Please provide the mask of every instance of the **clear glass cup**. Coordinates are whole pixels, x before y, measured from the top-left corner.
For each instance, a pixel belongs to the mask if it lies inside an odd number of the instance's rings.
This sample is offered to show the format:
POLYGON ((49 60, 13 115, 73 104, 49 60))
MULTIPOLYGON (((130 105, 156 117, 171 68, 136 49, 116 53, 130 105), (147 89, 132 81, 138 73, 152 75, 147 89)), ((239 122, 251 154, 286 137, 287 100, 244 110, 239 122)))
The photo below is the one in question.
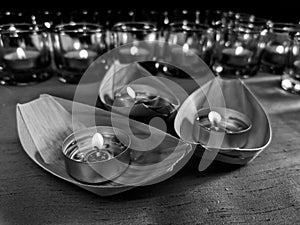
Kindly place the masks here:
POLYGON ((107 45, 105 41, 105 32, 100 25, 87 23, 69 23, 55 26, 53 41, 54 51, 54 58, 57 72, 59 80, 65 83, 73 83, 75 84, 79 82, 82 76, 85 71, 95 59, 106 51, 107 51, 107 45))
MULTIPOLYGON (((171 23, 169 27, 169 33, 167 38, 167 42, 171 45, 180 45, 178 51, 190 51, 197 55, 209 66, 211 65, 212 54, 214 42, 213 30, 208 27, 207 25, 188 22, 178 22, 176 23, 171 23)), ((175 47, 172 51, 176 51, 175 47)), ((174 57, 177 54, 173 54, 174 57)))
POLYGON ((19 85, 26 85, 43 81, 51 77, 51 59, 48 33, 44 27, 25 23, 19 24, 8 24, 0 26, 0 59, 2 66, 0 73, 0 84, 19 85))
POLYGON ((112 43, 115 48, 123 45, 127 46, 122 48, 116 53, 116 59, 122 64, 132 63, 133 60, 141 62, 146 61, 150 61, 154 60, 155 62, 155 58, 156 48, 150 43, 154 41, 159 40, 161 34, 158 30, 154 23, 147 22, 122 22, 114 25, 112 29, 112 43))
POLYGON ((298 32, 295 36, 291 49, 288 55, 288 58, 286 68, 281 78, 281 87, 285 90, 292 93, 299 94, 300 94, 300 33, 298 32))
POLYGON ((260 63, 261 61, 261 70, 265 72, 282 75, 285 69, 288 62, 288 58, 291 46, 293 44, 293 40, 295 35, 300 29, 299 25, 290 23, 270 23, 268 29, 265 34, 262 35, 259 46, 260 46, 261 52, 260 63))
POLYGON ((252 22, 248 21, 246 22, 240 22, 234 25, 234 27, 230 26, 219 29, 219 35, 218 40, 213 59, 214 62, 212 68, 214 72, 218 75, 225 77, 235 77, 244 78, 255 75, 259 69, 259 56, 260 52, 258 46, 260 35, 264 28, 257 26, 252 22))

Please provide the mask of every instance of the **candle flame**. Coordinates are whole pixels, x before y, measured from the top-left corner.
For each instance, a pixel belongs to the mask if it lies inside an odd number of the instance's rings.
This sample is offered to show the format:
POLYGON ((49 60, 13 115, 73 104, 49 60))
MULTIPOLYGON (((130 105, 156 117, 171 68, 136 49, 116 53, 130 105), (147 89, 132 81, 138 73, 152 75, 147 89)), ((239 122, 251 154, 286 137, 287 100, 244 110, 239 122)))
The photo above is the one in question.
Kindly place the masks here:
POLYGON ((151 42, 155 41, 156 37, 156 34, 155 33, 151 33, 148 37, 148 40, 151 42))
POLYGON ((130 54, 132 55, 136 55, 138 52, 138 48, 135 46, 134 46, 130 48, 130 54))
POLYGON ((46 28, 50 28, 51 27, 51 23, 49 22, 45 22, 44 25, 46 28))
POLYGON ((80 42, 79 41, 75 41, 73 44, 73 46, 75 50, 79 50, 81 45, 80 46, 80 42))
POLYGON ((280 54, 283 54, 284 52, 284 47, 281 45, 280 45, 276 47, 275 51, 280 54))
POLYGON ((134 90, 130 87, 128 86, 126 90, 127 90, 128 95, 133 99, 135 99, 136 98, 136 94, 134 90))
POLYGON ((166 17, 164 20, 164 24, 169 24, 169 19, 166 17))
POLYGON ((92 142, 92 146, 98 148, 96 149, 101 149, 104 143, 104 139, 102 135, 100 133, 96 133, 93 135, 92 142))
POLYGON ((18 59, 25 59, 26 57, 26 55, 24 51, 21 47, 18 47, 16 51, 18 59))
POLYGON ((185 43, 182 48, 183 52, 186 53, 189 51, 189 45, 186 43, 185 43))
POLYGON ((88 54, 87 50, 83 49, 81 51, 80 49, 79 56, 79 57, 83 59, 87 59, 88 58, 88 54))
POLYGON ((235 50, 235 54, 238 55, 240 55, 243 51, 244 48, 242 46, 238 46, 235 50))
POLYGON ((221 121, 221 116, 218 112, 213 111, 209 112, 208 117, 208 118, 210 122, 213 126, 217 127, 218 125, 221 121))

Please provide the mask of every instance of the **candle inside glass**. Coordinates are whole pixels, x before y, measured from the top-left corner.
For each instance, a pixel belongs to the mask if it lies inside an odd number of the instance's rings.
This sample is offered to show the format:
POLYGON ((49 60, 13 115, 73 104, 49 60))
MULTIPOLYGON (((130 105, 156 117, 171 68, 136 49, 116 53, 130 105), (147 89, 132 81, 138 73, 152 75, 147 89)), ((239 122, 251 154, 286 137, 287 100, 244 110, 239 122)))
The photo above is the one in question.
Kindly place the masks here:
POLYGON ((267 46, 264 50, 263 54, 262 55, 262 63, 266 65, 268 65, 280 67, 284 66, 286 62, 286 57, 287 57, 284 46, 280 45, 276 46, 267 46))
POLYGON ((80 70, 84 70, 88 68, 90 64, 94 61, 97 56, 97 52, 87 49, 83 49, 79 50, 73 50, 68 52, 64 54, 64 57, 66 61, 67 66, 71 69, 80 70))
POLYGON ((22 70, 35 68, 37 65, 37 61, 40 54, 38 51, 33 50, 29 50, 23 49, 19 47, 20 48, 17 48, 15 52, 12 52, 7 54, 3 56, 4 61, 9 68, 13 70, 22 70))
POLYGON ((222 50, 222 60, 221 58, 222 63, 229 65, 236 66, 240 67, 248 65, 250 63, 251 57, 253 54, 253 52, 240 46, 239 47, 233 48, 226 48, 222 50))

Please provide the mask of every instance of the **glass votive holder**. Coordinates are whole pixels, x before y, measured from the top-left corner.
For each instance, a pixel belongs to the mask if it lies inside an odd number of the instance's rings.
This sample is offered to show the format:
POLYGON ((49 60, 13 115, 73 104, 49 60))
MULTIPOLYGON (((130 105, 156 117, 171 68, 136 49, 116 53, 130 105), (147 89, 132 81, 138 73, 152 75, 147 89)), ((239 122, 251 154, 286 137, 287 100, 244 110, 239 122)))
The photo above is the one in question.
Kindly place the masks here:
POLYGON ((65 83, 71 83, 75 84, 79 82, 82 76, 85 71, 96 58, 107 50, 107 46, 105 42, 105 33, 100 25, 87 23, 70 23, 66 24, 62 24, 55 27, 53 44, 54 46, 54 56, 56 67, 56 69, 59 80, 65 83))
POLYGON ((212 55, 214 44, 214 35, 212 30, 206 25, 187 22, 180 22, 176 23, 171 23, 169 27, 169 31, 167 41, 171 45, 179 45, 171 49, 172 53, 172 61, 179 65, 181 64, 185 66, 189 66, 194 63, 193 60, 189 60, 189 57, 180 57, 183 55, 179 53, 183 52, 188 56, 194 57, 194 55, 198 55, 209 67, 211 65, 212 55))
POLYGON ((19 85, 25 85, 40 82, 50 78, 51 74, 51 59, 49 47, 49 42, 48 34, 43 27, 26 23, 22 24, 8 24, 0 26, 0 61, 2 62, 3 68, 0 72, 0 84, 19 85))
POLYGON ((281 78, 281 87, 285 90, 292 93, 296 94, 300 94, 300 33, 297 33, 295 36, 288 59, 288 62, 285 70, 284 73, 281 78))
POLYGON ((264 35, 263 35, 259 45, 261 49, 261 55, 260 60, 261 66, 261 70, 269 73, 282 75, 288 63, 288 59, 290 52, 291 47, 295 35, 300 29, 299 25, 290 23, 270 23, 268 29, 264 35))
POLYGON ((259 54, 258 43, 262 29, 261 27, 256 27, 253 23, 247 22, 249 23, 240 23, 236 26, 234 28, 230 27, 225 27, 221 29, 219 40, 214 53, 214 62, 212 68, 214 72, 218 75, 225 77, 235 77, 244 78, 255 75, 259 68, 259 54))
POLYGON ((157 28, 153 23, 145 22, 122 22, 114 25, 112 29, 112 37, 115 48, 126 44, 129 48, 121 48, 117 56, 120 62, 125 64, 129 63, 128 58, 131 62, 132 59, 140 60, 140 61, 152 59, 154 53, 154 49, 149 45, 151 41, 158 40, 159 33, 157 28))

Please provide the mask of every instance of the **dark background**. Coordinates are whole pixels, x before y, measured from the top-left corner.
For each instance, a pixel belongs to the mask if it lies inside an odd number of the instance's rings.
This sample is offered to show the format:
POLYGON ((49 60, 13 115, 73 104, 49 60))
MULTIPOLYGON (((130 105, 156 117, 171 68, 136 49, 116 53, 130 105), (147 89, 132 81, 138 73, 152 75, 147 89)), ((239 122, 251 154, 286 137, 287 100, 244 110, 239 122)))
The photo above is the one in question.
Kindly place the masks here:
POLYGON ((67 0, 24 0, 20 1, 10 0, 2 0, 0 6, 0 10, 18 10, 22 11, 27 10, 27 11, 38 10, 61 10, 65 11, 89 9, 94 10, 120 9, 129 10, 149 9, 154 10, 192 9, 207 10, 205 9, 218 10, 231 10, 235 12, 242 12, 254 14, 254 15, 279 22, 294 22, 298 23, 300 20, 300 4, 289 0, 275 0, 271 1, 253 0, 232 0, 228 1, 212 0, 166 0, 168 1, 160 0, 139 0, 129 1, 125 0, 121 1, 111 0, 67 0))

